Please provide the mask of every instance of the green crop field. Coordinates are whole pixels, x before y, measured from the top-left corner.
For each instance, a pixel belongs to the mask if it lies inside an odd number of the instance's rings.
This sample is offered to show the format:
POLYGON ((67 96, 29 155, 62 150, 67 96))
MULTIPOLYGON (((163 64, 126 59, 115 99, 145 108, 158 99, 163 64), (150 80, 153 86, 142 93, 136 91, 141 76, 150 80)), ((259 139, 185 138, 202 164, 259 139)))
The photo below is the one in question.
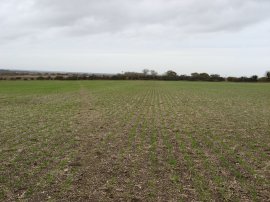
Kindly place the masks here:
POLYGON ((0 200, 55 201, 61 200, 100 201, 247 201, 269 201, 270 188, 270 84, 231 83, 148 81, 0 81, 0 200))

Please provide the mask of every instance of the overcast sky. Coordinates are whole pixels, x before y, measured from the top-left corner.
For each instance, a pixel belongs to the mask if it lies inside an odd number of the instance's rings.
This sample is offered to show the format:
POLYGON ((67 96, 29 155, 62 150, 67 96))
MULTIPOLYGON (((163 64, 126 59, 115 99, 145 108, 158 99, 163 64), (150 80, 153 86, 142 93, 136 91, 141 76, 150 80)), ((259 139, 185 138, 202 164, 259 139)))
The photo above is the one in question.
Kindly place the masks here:
POLYGON ((154 69, 160 73, 170 69, 174 70, 179 74, 188 74, 194 72, 218 73, 224 76, 238 76, 243 75, 250 76, 254 74, 263 75, 265 71, 270 70, 270 0, 0 0, 0 68, 57 71, 72 71, 102 73, 115 73, 125 71, 140 71, 144 68, 154 69))

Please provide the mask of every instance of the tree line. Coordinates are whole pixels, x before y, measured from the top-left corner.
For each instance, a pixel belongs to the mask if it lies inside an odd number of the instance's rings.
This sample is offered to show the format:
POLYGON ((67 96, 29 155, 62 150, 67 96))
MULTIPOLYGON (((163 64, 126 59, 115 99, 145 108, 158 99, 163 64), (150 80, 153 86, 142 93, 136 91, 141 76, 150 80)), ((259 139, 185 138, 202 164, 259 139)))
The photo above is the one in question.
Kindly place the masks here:
POLYGON ((155 70, 143 69, 142 72, 127 72, 116 74, 108 75, 110 74, 97 74, 77 73, 79 74, 69 73, 64 74, 62 73, 56 74, 52 74, 52 75, 48 73, 44 74, 39 74, 35 75, 31 74, 27 75, 17 75, 9 77, 4 77, 0 75, 0 80, 59 80, 158 80, 181 81, 201 81, 220 82, 224 81, 235 82, 270 82, 270 71, 266 72, 265 77, 259 77, 256 75, 249 77, 223 77, 217 74, 199 73, 196 72, 189 75, 179 75, 174 71, 170 70, 161 75, 158 74, 155 70))
POLYGON ((270 82, 270 71, 266 72, 265 76, 260 78, 256 75, 254 75, 250 77, 223 77, 218 74, 214 74, 202 73, 198 73, 196 72, 189 75, 179 75, 174 71, 170 70, 166 72, 162 75, 158 75, 157 71, 145 69, 140 73, 136 72, 126 72, 122 74, 118 74, 113 76, 113 79, 117 79, 136 80, 173 80, 178 81, 176 80, 191 81, 206 81, 219 82, 223 81, 238 82, 270 82))

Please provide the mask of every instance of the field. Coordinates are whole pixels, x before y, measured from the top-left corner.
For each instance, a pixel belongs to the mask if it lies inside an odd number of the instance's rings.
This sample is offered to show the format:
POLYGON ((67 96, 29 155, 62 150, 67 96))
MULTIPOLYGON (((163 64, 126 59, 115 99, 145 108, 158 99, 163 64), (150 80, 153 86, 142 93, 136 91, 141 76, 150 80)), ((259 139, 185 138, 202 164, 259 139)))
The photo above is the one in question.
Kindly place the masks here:
POLYGON ((48 200, 113 201, 260 201, 269 201, 270 183, 270 84, 230 83, 145 81, 0 81, 0 200, 19 200, 42 201, 48 200))

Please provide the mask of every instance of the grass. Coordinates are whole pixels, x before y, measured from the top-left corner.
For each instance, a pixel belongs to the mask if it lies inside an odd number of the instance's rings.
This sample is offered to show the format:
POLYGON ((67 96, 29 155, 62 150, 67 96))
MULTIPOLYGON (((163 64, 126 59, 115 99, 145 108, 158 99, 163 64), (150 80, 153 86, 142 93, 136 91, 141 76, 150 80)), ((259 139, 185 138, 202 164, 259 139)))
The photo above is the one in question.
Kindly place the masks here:
POLYGON ((187 82, 146 81, 0 81, 0 200, 90 200, 94 201, 127 200, 134 201, 138 200, 207 201, 213 200, 224 201, 269 201, 269 186, 270 110, 270 84, 187 82))

